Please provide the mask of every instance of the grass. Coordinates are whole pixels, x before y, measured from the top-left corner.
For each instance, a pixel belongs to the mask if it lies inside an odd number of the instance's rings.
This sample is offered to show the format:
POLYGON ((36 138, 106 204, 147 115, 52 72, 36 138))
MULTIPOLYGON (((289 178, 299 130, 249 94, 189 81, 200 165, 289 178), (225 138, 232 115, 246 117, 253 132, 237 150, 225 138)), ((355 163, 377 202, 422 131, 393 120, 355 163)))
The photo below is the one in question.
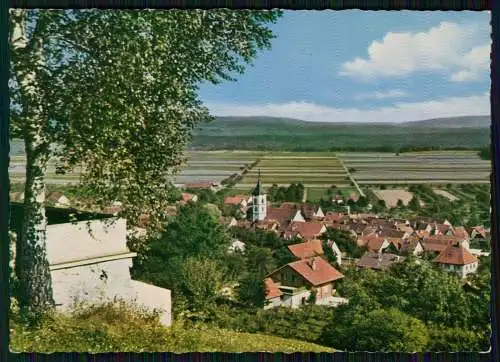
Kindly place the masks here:
POLYGON ((29 327, 15 314, 11 320, 11 350, 15 352, 33 352, 46 353, 70 351, 83 351, 93 353, 111 352, 115 351, 132 352, 236 352, 266 351, 273 352, 333 352, 333 349, 310 343, 267 335, 235 332, 199 325, 190 324, 179 321, 169 328, 162 326, 154 316, 139 308, 123 303, 116 305, 109 304, 75 310, 71 315, 55 313, 39 320, 39 326, 29 327))

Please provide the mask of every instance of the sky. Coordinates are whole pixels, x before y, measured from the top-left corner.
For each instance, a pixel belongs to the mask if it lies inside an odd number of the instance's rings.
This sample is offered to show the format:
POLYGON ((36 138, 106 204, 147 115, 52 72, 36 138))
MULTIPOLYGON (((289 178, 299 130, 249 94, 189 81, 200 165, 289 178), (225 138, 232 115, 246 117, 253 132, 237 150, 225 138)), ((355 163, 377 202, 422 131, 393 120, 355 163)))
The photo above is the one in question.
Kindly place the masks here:
POLYGON ((489 90, 490 86, 490 13, 466 11, 457 12, 377 11, 363 11, 357 10, 327 11, 286 11, 276 24, 270 26, 276 36, 271 49, 262 51, 236 82, 227 82, 219 85, 203 84, 200 89, 200 98, 215 116, 262 116, 287 117, 317 122, 401 122, 444 117, 490 114, 489 90))

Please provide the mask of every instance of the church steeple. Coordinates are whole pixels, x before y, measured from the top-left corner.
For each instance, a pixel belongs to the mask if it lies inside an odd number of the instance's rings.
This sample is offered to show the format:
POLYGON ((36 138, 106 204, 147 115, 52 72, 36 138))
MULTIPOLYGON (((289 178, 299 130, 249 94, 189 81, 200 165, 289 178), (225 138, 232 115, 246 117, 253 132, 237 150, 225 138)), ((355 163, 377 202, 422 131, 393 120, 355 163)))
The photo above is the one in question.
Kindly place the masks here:
POLYGON ((259 168, 257 184, 252 193, 252 197, 253 201, 252 208, 253 213, 252 216, 252 221, 261 221, 265 219, 267 212, 267 203, 266 196, 263 191, 260 176, 260 170, 259 168))
POLYGON ((260 170, 259 168, 258 174, 258 178, 256 186, 253 191, 252 194, 253 196, 257 196, 262 195, 262 188, 260 178, 260 170))

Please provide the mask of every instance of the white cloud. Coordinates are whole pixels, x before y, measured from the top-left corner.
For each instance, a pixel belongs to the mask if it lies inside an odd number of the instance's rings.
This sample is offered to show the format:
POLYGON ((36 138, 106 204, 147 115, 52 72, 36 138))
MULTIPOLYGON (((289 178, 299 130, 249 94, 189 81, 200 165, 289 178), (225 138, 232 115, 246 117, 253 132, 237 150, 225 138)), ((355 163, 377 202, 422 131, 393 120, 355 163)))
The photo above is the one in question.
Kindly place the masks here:
POLYGON ((409 103, 397 103, 392 106, 372 109, 342 108, 329 107, 307 102, 293 102, 282 104, 237 105, 227 104, 206 103, 212 114, 219 116, 259 116, 286 117, 315 122, 351 122, 355 123, 374 122, 402 122, 445 117, 483 115, 490 114, 489 92, 481 95, 447 98, 441 100, 409 103))
POLYGON ((387 91, 383 92, 377 91, 368 93, 364 93, 359 95, 355 97, 356 100, 377 99, 401 98, 403 98, 408 97, 408 95, 405 91, 397 89, 387 91))
POLYGON ((491 41, 485 41, 484 27, 477 24, 460 25, 452 22, 441 22, 439 26, 431 28, 426 32, 410 33, 387 33, 381 41, 373 41, 368 48, 368 58, 356 58, 342 64, 340 74, 361 79, 372 79, 382 77, 391 77, 406 76, 419 71, 438 71, 448 73, 452 81, 467 81, 475 79, 489 70, 490 59, 489 57, 491 41))

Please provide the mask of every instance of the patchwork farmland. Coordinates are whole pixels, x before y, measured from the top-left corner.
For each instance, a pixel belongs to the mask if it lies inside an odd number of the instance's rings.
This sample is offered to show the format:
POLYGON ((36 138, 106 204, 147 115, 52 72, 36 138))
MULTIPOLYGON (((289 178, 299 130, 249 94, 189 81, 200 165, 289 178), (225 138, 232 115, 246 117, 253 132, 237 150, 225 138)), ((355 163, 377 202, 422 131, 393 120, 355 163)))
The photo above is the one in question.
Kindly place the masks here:
POLYGON ((241 189, 249 189, 253 187, 257 181, 259 171, 260 169, 261 181, 264 187, 269 187, 274 184, 287 186, 292 183, 302 183, 306 188, 310 187, 318 189, 328 188, 332 185, 339 187, 349 187, 350 183, 350 179, 339 159, 332 156, 311 154, 279 153, 269 153, 262 157, 258 165, 248 172, 239 184, 234 187, 241 189))
POLYGON ((341 153, 337 154, 349 170, 352 176, 359 185, 406 184, 489 184, 490 168, 490 162, 482 160, 478 157, 476 152, 464 151, 443 151, 441 152, 426 152, 396 155, 391 153, 341 153))

